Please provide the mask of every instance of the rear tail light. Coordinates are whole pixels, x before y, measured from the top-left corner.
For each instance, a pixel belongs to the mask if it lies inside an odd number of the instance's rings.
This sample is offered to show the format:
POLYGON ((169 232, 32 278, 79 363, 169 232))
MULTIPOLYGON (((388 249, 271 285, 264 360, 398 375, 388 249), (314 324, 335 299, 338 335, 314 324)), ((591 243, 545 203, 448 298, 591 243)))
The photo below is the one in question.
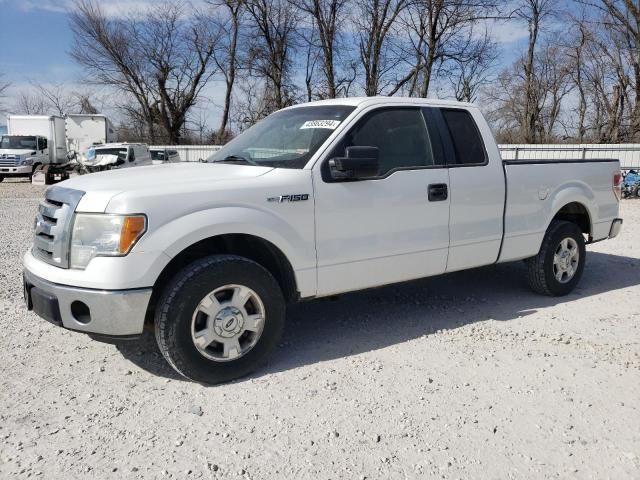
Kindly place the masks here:
POLYGON ((620 201, 622 193, 622 187, 623 177, 621 172, 619 171, 618 171, 613 174, 613 191, 618 201, 620 201))

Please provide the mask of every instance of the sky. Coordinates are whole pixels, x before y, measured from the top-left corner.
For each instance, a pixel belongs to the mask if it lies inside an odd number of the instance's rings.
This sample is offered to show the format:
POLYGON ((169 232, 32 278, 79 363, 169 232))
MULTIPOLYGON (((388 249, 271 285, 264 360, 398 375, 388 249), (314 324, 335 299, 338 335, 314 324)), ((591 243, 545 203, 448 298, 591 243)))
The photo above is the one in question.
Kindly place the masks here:
MULTIPOLYGON (((0 43, 2 47, 0 57, 0 71, 3 75, 3 80, 11 82, 12 86, 9 95, 29 85, 29 81, 40 83, 84 82, 86 78, 82 69, 75 64, 69 53, 72 43, 72 36, 68 22, 68 11, 73 8, 73 0, 0 0, 0 43)), ((509 65, 525 47, 527 33, 526 25, 513 22, 492 25, 491 32, 499 43, 500 50, 499 67, 509 65)), ((153 4, 155 0, 101 0, 101 5, 108 15, 121 15, 128 10, 139 8, 153 4)), ((214 82, 207 89, 205 93, 210 101, 207 114, 212 117, 211 126, 216 124, 215 118, 219 113, 222 85, 214 82)), ((11 97, 5 102, 11 105, 11 97)), ((560 0, 560 4, 567 0, 560 0)))

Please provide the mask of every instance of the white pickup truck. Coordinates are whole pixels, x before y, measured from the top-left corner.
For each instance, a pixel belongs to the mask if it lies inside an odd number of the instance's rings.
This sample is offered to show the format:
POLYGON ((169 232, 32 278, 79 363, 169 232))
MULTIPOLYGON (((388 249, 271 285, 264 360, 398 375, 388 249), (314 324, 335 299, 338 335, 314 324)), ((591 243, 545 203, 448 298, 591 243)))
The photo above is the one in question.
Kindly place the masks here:
POLYGON ((526 259, 530 286, 543 295, 565 295, 577 285, 585 264, 585 244, 617 236, 623 220, 618 219, 621 177, 617 160, 561 161, 502 161, 491 131, 479 110, 474 105, 431 100, 376 97, 341 99, 299 105, 276 112, 241 134, 203 163, 161 165, 101 173, 72 179, 48 189, 37 214, 34 244, 24 257, 24 287, 27 306, 45 319, 65 328, 104 337, 136 338, 146 325, 153 325, 160 350, 171 365, 184 376, 203 383, 217 383, 245 375, 262 363, 277 345, 283 331, 287 303, 322 297, 497 263, 526 259))

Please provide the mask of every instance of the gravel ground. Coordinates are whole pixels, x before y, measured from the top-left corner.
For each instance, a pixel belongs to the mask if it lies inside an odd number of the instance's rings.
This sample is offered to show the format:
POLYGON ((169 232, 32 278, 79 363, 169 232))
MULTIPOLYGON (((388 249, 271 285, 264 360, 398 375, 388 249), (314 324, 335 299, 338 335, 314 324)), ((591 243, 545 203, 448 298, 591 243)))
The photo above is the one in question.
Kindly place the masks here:
POLYGON ((620 238, 591 246, 582 283, 572 295, 558 299, 536 296, 526 288, 523 262, 460 273, 295 306, 289 309, 287 330, 282 347, 267 367, 247 379, 212 388, 181 380, 162 359, 150 334, 134 344, 110 345, 50 325, 25 310, 22 302, 20 257, 30 243, 33 216, 44 188, 7 180, 0 185, 0 371, 0 478, 308 478, 319 479, 352 478, 640 478, 640 201, 623 201, 624 228, 620 238))

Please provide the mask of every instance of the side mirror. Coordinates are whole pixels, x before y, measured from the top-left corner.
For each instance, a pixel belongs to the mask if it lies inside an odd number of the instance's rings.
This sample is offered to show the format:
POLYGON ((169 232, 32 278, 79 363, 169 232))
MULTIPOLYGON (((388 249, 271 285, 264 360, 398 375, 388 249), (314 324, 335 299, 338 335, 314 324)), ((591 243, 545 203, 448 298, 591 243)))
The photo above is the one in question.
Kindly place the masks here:
POLYGON ((379 172, 379 152, 377 147, 365 146, 351 146, 346 148, 346 156, 332 159, 328 162, 332 178, 337 179, 363 179, 377 176, 379 172))

